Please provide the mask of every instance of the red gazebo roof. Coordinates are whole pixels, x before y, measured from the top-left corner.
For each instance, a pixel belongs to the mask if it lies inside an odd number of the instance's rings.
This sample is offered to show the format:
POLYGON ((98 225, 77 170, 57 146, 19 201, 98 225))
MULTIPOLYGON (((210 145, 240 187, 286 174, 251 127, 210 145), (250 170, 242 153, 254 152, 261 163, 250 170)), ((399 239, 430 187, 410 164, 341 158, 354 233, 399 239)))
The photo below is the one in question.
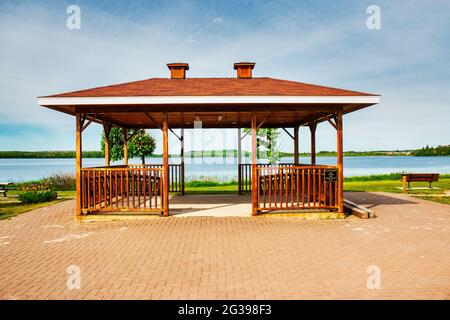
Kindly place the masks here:
POLYGON ((178 79, 156 78, 117 84, 70 92, 52 95, 45 97, 120 97, 143 96, 377 96, 372 94, 317 85, 299 82, 277 79, 266 77, 259 78, 243 79, 231 78, 196 78, 178 79))

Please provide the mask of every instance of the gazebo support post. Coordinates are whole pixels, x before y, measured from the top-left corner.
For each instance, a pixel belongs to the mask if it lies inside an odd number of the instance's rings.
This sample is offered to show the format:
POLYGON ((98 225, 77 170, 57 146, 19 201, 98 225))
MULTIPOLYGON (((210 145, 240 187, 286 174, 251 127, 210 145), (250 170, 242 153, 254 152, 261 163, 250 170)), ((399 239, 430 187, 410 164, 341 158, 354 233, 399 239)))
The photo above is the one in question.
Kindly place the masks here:
POLYGON ((241 165, 242 161, 241 154, 241 128, 238 128, 237 131, 238 144, 237 149, 237 155, 238 173, 238 194, 241 195, 242 193, 241 187, 242 179, 241 165))
POLYGON ((315 136, 317 124, 318 123, 314 122, 309 124, 310 131, 311 135, 311 165, 316 165, 316 138, 315 136))
POLYGON ((110 135, 111 125, 108 123, 103 123, 103 126, 105 135, 104 146, 104 150, 105 166, 109 167, 110 165, 110 135))
POLYGON ((123 129, 123 138, 124 156, 124 165, 127 166, 128 166, 128 129, 124 128, 123 129))
POLYGON ((181 162, 180 174, 181 182, 180 180, 181 185, 180 186, 180 191, 183 196, 185 193, 185 167, 184 148, 184 128, 181 128, 180 139, 180 164, 181 162))
POLYGON ((163 210, 163 214, 166 218, 169 214, 169 203, 168 205, 169 197, 169 177, 168 148, 168 113, 164 111, 163 118, 163 174, 163 187, 162 198, 163 210))
POLYGON ((257 192, 258 194, 257 171, 257 124, 256 111, 252 111, 251 120, 251 130, 252 152, 252 215, 257 215, 258 213, 257 192))
POLYGON ((344 186, 343 163, 343 126, 342 119, 343 115, 342 111, 338 111, 336 119, 337 133, 337 156, 338 178, 338 213, 344 213, 344 186))
POLYGON ((81 113, 76 113, 76 204, 75 215, 78 216, 82 215, 81 208, 81 196, 82 192, 81 187, 82 189, 81 180, 82 156, 82 135, 83 119, 81 113))
POLYGON ((299 164, 299 126, 295 126, 294 129, 294 162, 295 166, 298 166, 299 164))

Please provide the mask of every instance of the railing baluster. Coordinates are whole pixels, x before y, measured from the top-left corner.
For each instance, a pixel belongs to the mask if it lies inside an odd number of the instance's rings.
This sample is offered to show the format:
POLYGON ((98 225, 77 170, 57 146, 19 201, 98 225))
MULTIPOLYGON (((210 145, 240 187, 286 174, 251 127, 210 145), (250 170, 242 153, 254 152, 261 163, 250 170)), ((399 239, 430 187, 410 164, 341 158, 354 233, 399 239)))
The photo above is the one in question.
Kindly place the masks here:
POLYGON ((112 173, 113 173, 112 171, 108 171, 109 179, 109 208, 112 209, 113 194, 112 183, 113 177, 112 173))
POLYGON ((302 169, 302 208, 305 208, 305 169, 302 169))
POLYGON ((154 190, 153 186, 155 181, 155 171, 151 170, 149 173, 148 187, 149 193, 149 198, 148 202, 149 204, 149 208, 153 208, 153 204, 152 202, 153 200, 154 190))
POLYGON ((282 176, 283 178, 282 173, 283 175, 282 168, 280 167, 278 167, 278 174, 280 182, 280 208, 284 207, 283 206, 283 181, 282 176))
POLYGON ((162 169, 159 173, 159 183, 158 181, 159 189, 160 200, 159 202, 162 209, 163 206, 163 199, 162 192, 163 194, 162 183, 163 179, 162 178, 162 169))
POLYGON ((87 180, 87 204, 86 209, 90 210, 91 209, 91 205, 90 188, 91 188, 90 184, 90 171, 86 171, 85 173, 84 171, 84 175, 87 180))
MULTIPOLYGON (((266 178, 266 174, 265 169, 258 170, 261 168, 257 168, 257 171, 258 173, 262 172, 259 179, 260 183, 262 179, 263 200, 263 207, 266 208, 266 199, 267 201, 266 195, 267 191, 266 178)), ((259 190, 261 190, 260 188, 259 190)))
POLYGON ((316 205, 316 171, 317 170, 313 169, 313 207, 317 206, 316 205))
POLYGON ((317 198, 318 206, 321 206, 321 169, 317 169, 317 198))
POLYGON ((311 197, 311 170, 309 169, 307 170, 308 174, 308 178, 307 180, 308 188, 308 192, 307 196, 308 202, 308 207, 310 207, 311 203, 310 199, 311 197))
POLYGON ((126 199, 127 209, 131 208, 130 207, 129 203, 130 199, 130 179, 129 174, 130 176, 130 170, 127 170, 126 173, 126 187, 125 185, 126 199))
POLYGON ((142 207, 141 206, 141 172, 140 168, 137 172, 137 183, 138 199, 138 208, 142 207))
POLYGON ((98 173, 98 189, 99 193, 98 194, 98 198, 99 208, 102 209, 102 189, 101 178, 101 174, 102 172, 100 170, 96 173, 98 173))
POLYGON ((337 178, 335 183, 334 184, 335 190, 335 194, 334 203, 336 207, 337 205, 338 193, 337 182, 337 178))
POLYGON ((124 208, 124 196, 123 179, 123 172, 121 169, 120 174, 120 190, 121 204, 121 208, 124 208))
POLYGON ((146 201, 146 176, 148 172, 146 169, 143 169, 143 198, 144 208, 148 207, 147 206, 146 201))
POLYGON ((295 169, 293 168, 291 168, 290 171, 290 181, 289 181, 291 188, 290 196, 291 198, 291 207, 295 206, 294 205, 294 173, 295 169))
POLYGON ((118 172, 116 169, 115 174, 115 179, 114 177, 115 183, 115 206, 117 210, 118 208, 118 200, 119 202, 118 193, 118 172))
POLYGON ((299 207, 299 171, 302 169, 296 168, 295 173, 296 171, 296 207, 299 207))
POLYGON ((251 165, 248 164, 246 168, 247 176, 247 191, 250 191, 251 189, 252 184, 251 179, 252 181, 251 172, 251 165))
POLYGON ((274 191, 273 178, 273 172, 272 168, 266 168, 265 170, 267 174, 266 180, 268 191, 268 202, 269 200, 268 206, 270 209, 273 205, 273 195, 274 191))
POLYGON ((257 209, 259 209, 260 205, 260 195, 261 185, 260 186, 259 172, 260 172, 257 168, 256 171, 256 182, 257 182, 256 184, 258 192, 256 194, 257 209))
POLYGON ((106 200, 105 202, 106 194, 105 177, 105 171, 102 170, 100 173, 101 177, 101 190, 102 194, 101 201, 103 210, 104 209, 106 208, 106 200))
POLYGON ((136 182, 135 180, 136 172, 135 170, 131 170, 132 178, 132 207, 135 208, 136 208, 135 198, 136 194, 136 182))
POLYGON ((93 186, 92 190, 93 196, 93 208, 95 212, 97 206, 96 203, 96 172, 94 171, 92 171, 93 177, 92 176, 93 186))
POLYGON ((288 208, 289 204, 288 193, 289 195, 288 178, 288 171, 290 170, 284 167, 283 169, 283 173, 282 177, 284 180, 284 184, 283 182, 284 187, 285 199, 285 207, 288 208))

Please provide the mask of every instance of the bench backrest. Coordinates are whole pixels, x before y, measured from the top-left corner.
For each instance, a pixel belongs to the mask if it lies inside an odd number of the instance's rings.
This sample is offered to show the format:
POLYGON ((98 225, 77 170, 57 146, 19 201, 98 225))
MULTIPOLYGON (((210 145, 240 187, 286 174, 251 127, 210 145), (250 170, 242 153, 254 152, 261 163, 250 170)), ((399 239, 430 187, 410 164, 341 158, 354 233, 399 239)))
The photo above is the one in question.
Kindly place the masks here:
POLYGON ((439 174, 435 173, 427 174, 429 173, 418 173, 416 174, 405 174, 407 183, 408 182, 434 182, 438 181, 439 177, 439 174))

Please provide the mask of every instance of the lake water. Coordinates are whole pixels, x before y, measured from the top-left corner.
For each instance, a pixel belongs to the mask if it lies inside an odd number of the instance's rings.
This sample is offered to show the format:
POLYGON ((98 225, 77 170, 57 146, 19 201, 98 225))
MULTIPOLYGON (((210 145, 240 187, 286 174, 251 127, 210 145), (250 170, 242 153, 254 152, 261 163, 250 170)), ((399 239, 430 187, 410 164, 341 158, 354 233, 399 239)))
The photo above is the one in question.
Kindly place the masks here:
MULTIPOLYGON (((364 175, 403 172, 423 172, 450 173, 450 157, 425 157, 391 156, 374 156, 370 157, 344 157, 344 176, 364 175)), ((38 179, 49 176, 56 173, 75 173, 75 159, 0 159, 0 181, 4 182, 8 181, 17 182, 38 179)), ((185 163, 186 180, 198 179, 207 177, 211 177, 220 181, 224 181, 233 179, 237 179, 237 158, 186 158, 185 163)), ((83 159, 83 167, 100 166, 104 164, 103 159, 83 159)), ((336 157, 317 157, 317 164, 323 164, 332 165, 336 164, 336 157)), ((146 163, 162 163, 161 158, 149 158, 146 163)), ((310 158, 300 158, 300 163, 308 163, 310 158)), ((293 158, 283 158, 281 162, 293 162, 293 158)), ((179 163, 179 158, 171 158, 170 163, 179 163)), ((132 159, 129 163, 140 163, 138 159, 132 159)), ((251 159, 245 158, 242 162, 249 163, 251 159)))

